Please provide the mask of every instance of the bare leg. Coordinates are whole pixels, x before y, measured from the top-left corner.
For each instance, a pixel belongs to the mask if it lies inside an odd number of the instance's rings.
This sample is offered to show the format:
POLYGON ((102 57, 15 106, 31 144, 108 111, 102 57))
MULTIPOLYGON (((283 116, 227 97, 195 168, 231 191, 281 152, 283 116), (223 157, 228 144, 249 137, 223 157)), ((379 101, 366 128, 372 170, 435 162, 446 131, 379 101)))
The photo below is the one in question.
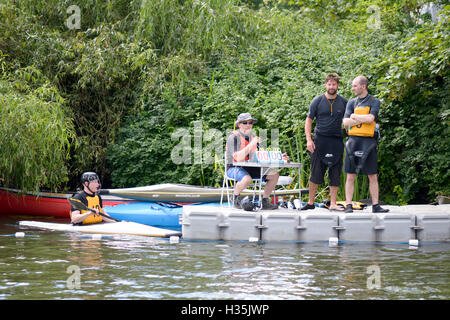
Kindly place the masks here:
POLYGON ((369 189, 372 201, 372 212, 377 213, 384 213, 389 212, 389 209, 383 208, 379 205, 379 187, 377 178, 377 174, 372 174, 374 175, 368 175, 369 181, 369 189))
POLYGON ((354 182, 356 178, 356 174, 351 173, 347 173, 346 185, 345 187, 346 199, 346 203, 347 205, 352 204, 354 189, 354 182))
POLYGON ((241 192, 249 186, 252 180, 251 176, 250 175, 246 175, 242 180, 236 183, 235 190, 234 192, 235 196, 241 195, 240 194, 241 192))
POLYGON ((265 186, 264 191, 263 198, 269 198, 271 194, 275 188, 278 182, 279 177, 279 173, 277 172, 273 174, 268 176, 267 177, 267 182, 265 186))
POLYGON ((337 206, 336 201, 337 197, 338 187, 336 186, 330 186, 330 209, 340 209, 337 206))
POLYGON ((308 204, 314 204, 314 201, 316 193, 318 188, 318 184, 313 183, 312 181, 309 181, 309 199, 308 204))
POLYGON ((368 175, 369 183, 369 191, 371 196, 372 202, 372 204, 378 204, 379 198, 379 187, 377 178, 377 174, 372 174, 374 175, 368 175))

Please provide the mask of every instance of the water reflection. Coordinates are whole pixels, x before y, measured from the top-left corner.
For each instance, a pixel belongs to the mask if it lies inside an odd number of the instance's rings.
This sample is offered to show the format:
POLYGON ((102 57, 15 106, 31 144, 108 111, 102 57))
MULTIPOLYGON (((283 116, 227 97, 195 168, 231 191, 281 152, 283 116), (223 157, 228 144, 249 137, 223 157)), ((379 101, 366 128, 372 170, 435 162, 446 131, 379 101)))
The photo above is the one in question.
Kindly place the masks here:
MULTIPOLYGON (((409 249, 407 245, 340 244, 330 247, 327 242, 299 243, 272 242, 268 243, 255 243, 232 241, 182 241, 173 245, 166 239, 125 236, 112 236, 94 240, 90 236, 69 233, 29 230, 25 232, 39 237, 27 238, 0 237, 0 299, 257 299, 446 299, 450 298, 449 285, 449 244, 424 245, 415 250, 409 249), (67 288, 67 268, 72 265, 80 267, 80 289, 67 288), (369 266, 379 267, 380 287, 376 289, 368 289, 369 266)), ((0 234, 17 232, 17 225, 0 224, 0 234)))

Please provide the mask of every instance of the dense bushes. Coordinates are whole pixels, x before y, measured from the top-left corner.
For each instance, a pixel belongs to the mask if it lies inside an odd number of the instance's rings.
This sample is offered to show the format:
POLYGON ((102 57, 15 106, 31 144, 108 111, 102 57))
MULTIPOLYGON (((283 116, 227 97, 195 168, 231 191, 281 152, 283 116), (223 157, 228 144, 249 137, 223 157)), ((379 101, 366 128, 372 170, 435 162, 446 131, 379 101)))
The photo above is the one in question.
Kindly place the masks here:
POLYGON ((182 139, 172 141, 171 136, 179 127, 188 128, 193 135, 194 121, 201 119, 205 130, 212 128, 219 130, 224 141, 227 133, 232 129, 235 118, 241 112, 249 111, 259 119, 256 129, 267 129, 270 147, 270 129, 277 129, 279 133, 279 146, 290 155, 292 160, 305 162, 302 179, 305 188, 309 173, 309 157, 304 147, 304 122, 312 97, 322 93, 325 75, 329 72, 337 72, 342 75, 341 94, 351 98, 349 85, 355 75, 369 73, 372 65, 381 58, 382 51, 377 48, 366 49, 374 37, 381 43, 387 40, 375 33, 366 39, 338 30, 331 33, 310 23, 296 12, 262 8, 254 18, 254 24, 258 26, 258 34, 254 35, 253 44, 250 48, 239 48, 229 57, 211 57, 220 61, 208 64, 196 73, 190 73, 191 78, 168 92, 160 92, 154 87, 147 87, 142 94, 159 98, 152 100, 150 96, 143 105, 144 111, 129 119, 129 123, 122 128, 118 141, 109 147, 108 158, 113 169, 113 180, 116 186, 130 186, 172 181, 196 184, 218 185, 222 173, 217 168, 217 164, 203 165, 194 162, 194 154, 191 154, 191 164, 176 166, 170 161, 162 161, 170 158, 170 152, 182 139), (148 167, 138 169, 146 161, 148 167), (264 23, 260 22, 261 17, 265 17, 264 23), (139 158, 152 160, 139 161, 139 158))
POLYGON ((439 193, 448 195, 450 191, 450 169, 449 165, 450 153, 449 145, 450 139, 449 114, 450 82, 449 53, 450 43, 449 6, 443 9, 442 18, 438 24, 424 23, 417 31, 413 32, 399 45, 388 49, 389 56, 378 65, 377 81, 379 90, 385 102, 382 112, 383 141, 380 157, 381 165, 381 174, 384 184, 384 193, 388 194, 396 185, 402 191, 399 196, 407 202, 423 202, 439 193))
POLYGON ((70 114, 64 105, 63 100, 55 88, 51 86, 39 71, 31 68, 16 70, 16 77, 0 81, 0 130, 1 134, 0 163, 0 184, 10 186, 18 186, 26 190, 38 191, 42 185, 55 189, 68 180, 67 163, 69 156, 70 144, 74 142, 75 132, 70 120, 70 114))
MULTIPOLYGON (((141 51, 138 45, 128 40, 128 31, 130 27, 126 22, 130 13, 122 7, 130 8, 126 1, 108 2, 113 6, 107 7, 103 1, 91 1, 90 6, 82 7, 81 24, 82 30, 70 30, 65 23, 70 14, 65 12, 70 4, 63 1, 52 1, 48 3, 30 0, 21 2, 9 1, 0 5, 0 39, 0 52, 4 53, 7 71, 6 76, 28 66, 37 70, 51 83, 63 100, 63 105, 70 110, 70 117, 65 120, 68 126, 75 126, 76 134, 70 142, 70 160, 63 165, 69 173, 59 179, 59 188, 75 188, 82 171, 95 170, 108 181, 109 171, 106 165, 105 148, 114 138, 124 115, 133 111, 138 94, 139 84, 136 80, 137 75, 130 59, 141 51), (64 184, 69 179, 69 185, 64 184), (114 21, 113 17, 120 19, 114 21)), ((44 188, 54 187, 42 180, 40 186, 44 188)), ((18 188, 26 188, 21 184, 13 184, 18 188)), ((42 165, 42 170, 46 170, 45 161, 42 165)))
MULTIPOLYGON (((302 175, 305 188, 309 172, 309 156, 304 147, 304 121, 311 99, 323 91, 323 80, 328 71, 341 74, 340 94, 351 99, 350 82, 358 74, 368 75, 371 85, 369 91, 384 100, 380 115, 383 137, 380 144, 380 182, 383 198, 392 203, 428 201, 438 192, 449 194, 448 143, 448 66, 448 7, 444 7, 439 24, 425 21, 418 11, 419 2, 414 0, 390 1, 278 1, 198 0, 168 1, 136 0, 87 1, 80 4, 81 16, 80 29, 70 30, 67 25, 69 1, 8 0, 0 6, 0 51, 2 95, 2 111, 9 115, 10 128, 19 128, 22 114, 34 112, 33 122, 48 121, 56 123, 56 140, 41 138, 43 150, 53 150, 54 158, 38 157, 23 152, 21 156, 13 155, 0 166, 0 184, 26 189, 49 188, 74 188, 82 171, 95 170, 101 174, 104 186, 127 187, 165 182, 218 185, 221 175, 221 161, 199 162, 199 127, 206 134, 209 130, 224 141, 238 113, 248 111, 259 119, 257 129, 267 129, 270 141, 272 128, 279 131, 279 146, 295 160, 305 163, 302 175), (20 169, 20 161, 33 163, 42 172, 55 172, 47 178, 37 173, 17 174, 5 169, 7 164, 20 169), (37 72, 41 80, 25 90, 10 85, 30 86, 30 81, 16 78, 25 69, 27 74, 37 72), (173 161, 174 153, 183 144, 190 162, 178 163, 173 161), (51 105, 49 113, 36 113, 36 106, 51 105), (57 99, 47 100, 50 90, 57 99), (370 22, 380 16, 379 26, 370 22), (48 92, 44 97, 36 92, 48 92)), ((0 142, 3 146, 11 145, 11 135, 2 135, 0 142)), ((200 143, 203 151, 212 145, 204 135, 200 143)), ((367 197, 367 185, 362 185, 358 197, 367 197)))

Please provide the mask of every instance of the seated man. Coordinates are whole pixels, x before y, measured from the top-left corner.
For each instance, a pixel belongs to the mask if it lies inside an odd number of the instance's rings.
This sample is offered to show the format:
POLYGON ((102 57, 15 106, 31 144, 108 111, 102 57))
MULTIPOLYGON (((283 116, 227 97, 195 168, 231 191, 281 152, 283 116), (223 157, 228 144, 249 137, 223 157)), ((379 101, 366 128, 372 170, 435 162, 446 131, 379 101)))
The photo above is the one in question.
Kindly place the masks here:
POLYGON ((81 211, 76 209, 72 207, 70 215, 72 224, 77 225, 91 224, 95 223, 106 222, 115 222, 115 221, 99 214, 101 210, 103 215, 108 215, 102 211, 102 199, 97 193, 101 187, 100 180, 97 174, 93 172, 84 172, 81 177, 81 183, 84 189, 75 194, 73 198, 77 199, 84 203, 88 208, 93 209, 96 213, 89 211, 81 211))
MULTIPOLYGON (((241 202, 243 198, 239 194, 250 185, 253 178, 257 179, 260 178, 260 168, 254 167, 236 167, 231 164, 234 162, 239 162, 248 161, 250 157, 257 149, 259 145, 260 138, 252 134, 252 127, 257 121, 248 113, 241 113, 238 117, 235 124, 238 129, 232 132, 228 138, 226 144, 227 176, 237 181, 234 191, 234 200, 233 204, 235 208, 241 208, 241 202)), ((263 195, 262 206, 262 210, 270 210, 277 209, 277 206, 269 202, 269 198, 278 182, 279 174, 276 170, 272 170, 262 178, 266 181, 263 195)), ((288 158, 284 155, 286 160, 288 158)))

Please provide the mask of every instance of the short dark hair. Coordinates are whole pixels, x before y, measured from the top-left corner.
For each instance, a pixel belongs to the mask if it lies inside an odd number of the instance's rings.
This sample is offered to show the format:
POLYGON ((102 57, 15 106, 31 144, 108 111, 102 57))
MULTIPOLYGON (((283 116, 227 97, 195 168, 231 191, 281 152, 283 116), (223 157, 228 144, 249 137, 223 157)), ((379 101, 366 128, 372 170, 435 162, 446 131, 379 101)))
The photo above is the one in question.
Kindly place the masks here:
POLYGON ((326 77, 325 83, 326 83, 331 80, 333 80, 337 82, 339 85, 339 75, 336 73, 329 73, 326 77))
POLYGON ((365 85, 366 89, 368 88, 368 79, 364 76, 359 76, 359 84, 361 85, 365 85))

